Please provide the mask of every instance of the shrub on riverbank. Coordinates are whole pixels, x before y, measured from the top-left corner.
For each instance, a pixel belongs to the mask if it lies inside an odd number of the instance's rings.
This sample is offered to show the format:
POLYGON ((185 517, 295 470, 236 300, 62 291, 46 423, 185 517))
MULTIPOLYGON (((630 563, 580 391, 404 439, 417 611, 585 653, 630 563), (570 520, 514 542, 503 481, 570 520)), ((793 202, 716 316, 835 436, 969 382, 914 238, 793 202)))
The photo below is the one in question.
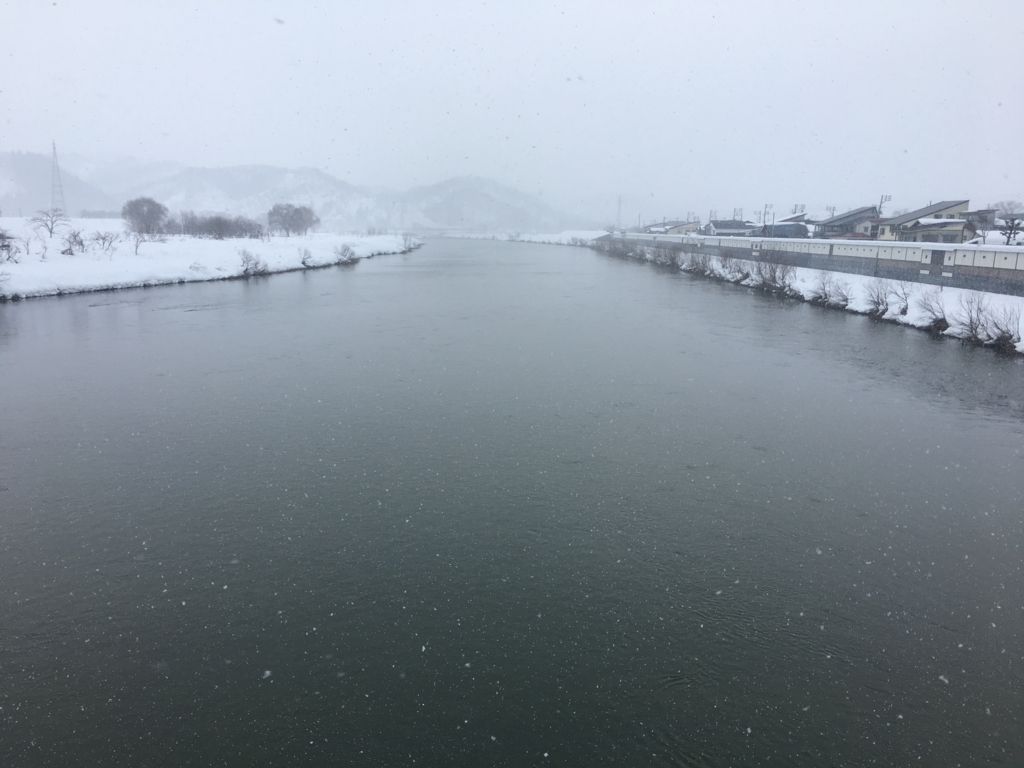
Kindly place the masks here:
POLYGON ((252 276, 261 276, 269 274, 269 269, 265 261, 245 249, 238 251, 241 258, 242 274, 247 277, 252 276))

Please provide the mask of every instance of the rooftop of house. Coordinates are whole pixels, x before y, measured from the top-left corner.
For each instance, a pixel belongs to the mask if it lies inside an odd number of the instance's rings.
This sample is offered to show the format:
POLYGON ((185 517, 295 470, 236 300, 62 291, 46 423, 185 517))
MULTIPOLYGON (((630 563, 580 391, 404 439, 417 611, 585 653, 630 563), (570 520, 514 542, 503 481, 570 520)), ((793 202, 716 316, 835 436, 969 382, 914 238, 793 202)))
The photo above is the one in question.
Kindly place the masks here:
POLYGON ((807 237, 809 231, 807 225, 802 222, 777 222, 773 224, 770 223, 761 227, 758 231, 766 236, 783 237, 793 236, 798 237, 807 237))
POLYGON ((709 223, 716 229, 749 229, 755 227, 754 223, 737 220, 711 220, 709 223))
POLYGON ((832 217, 823 221, 817 222, 818 226, 836 226, 859 220, 866 218, 877 217, 878 211, 876 206, 872 205, 854 209, 832 217))
POLYGON ((916 225, 926 226, 943 225, 961 225, 967 222, 965 219, 927 218, 929 217, 925 217, 917 220, 916 225))
POLYGON ((907 213, 888 220, 887 224, 894 227, 898 227, 918 219, 927 218, 932 214, 953 207, 960 205, 969 205, 969 200, 948 200, 933 204, 907 213))
POLYGON ((681 220, 667 220, 662 222, 655 222, 648 225, 645 228, 649 230, 656 228, 668 228, 685 225, 693 222, 689 222, 681 220))

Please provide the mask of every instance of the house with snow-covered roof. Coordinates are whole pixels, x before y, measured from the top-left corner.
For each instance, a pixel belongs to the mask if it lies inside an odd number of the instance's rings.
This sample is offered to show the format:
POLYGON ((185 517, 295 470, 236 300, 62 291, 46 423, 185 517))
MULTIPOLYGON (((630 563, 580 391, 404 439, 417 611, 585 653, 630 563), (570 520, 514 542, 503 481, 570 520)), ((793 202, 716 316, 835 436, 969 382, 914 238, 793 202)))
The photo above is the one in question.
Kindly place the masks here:
MULTIPOLYGON (((963 218, 969 207, 969 200, 948 200, 926 206, 922 208, 888 219, 880 224, 877 237, 881 240, 905 240, 906 231, 921 219, 943 219, 950 220, 963 218)), ((963 242, 954 240, 949 242, 963 242)))
POLYGON ((851 210, 816 223, 816 237, 839 238, 856 233, 858 225, 870 219, 877 218, 879 214, 878 207, 873 205, 851 210))
POLYGON ((974 224, 964 219, 934 218, 924 217, 915 220, 900 230, 901 240, 908 242, 962 243, 974 238, 977 234, 977 230, 974 224))
POLYGON ((656 223, 645 227, 645 232, 649 234, 684 234, 690 232, 697 232, 700 228, 700 221, 667 220, 660 223, 656 223))
POLYGON ((810 236, 809 230, 806 224, 802 222, 783 221, 769 224, 762 226, 757 235, 758 237, 773 238, 806 238, 810 236))
POLYGON ((710 236, 737 236, 741 237, 750 236, 756 233, 759 229, 758 225, 751 222, 736 220, 710 220, 703 230, 703 234, 710 236))

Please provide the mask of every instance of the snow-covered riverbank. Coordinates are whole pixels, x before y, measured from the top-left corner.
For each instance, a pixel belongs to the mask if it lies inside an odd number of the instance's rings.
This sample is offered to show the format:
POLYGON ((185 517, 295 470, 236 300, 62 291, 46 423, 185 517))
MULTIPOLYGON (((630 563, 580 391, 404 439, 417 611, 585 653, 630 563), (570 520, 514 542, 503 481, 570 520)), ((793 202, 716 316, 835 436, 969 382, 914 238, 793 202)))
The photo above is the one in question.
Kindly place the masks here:
POLYGON ((687 272, 772 292, 834 309, 869 315, 879 320, 900 324, 982 345, 988 345, 1024 354, 1022 335, 1022 316, 1024 312, 1024 299, 1015 296, 877 278, 863 275, 818 270, 767 263, 672 252, 642 247, 619 254, 659 263, 675 266, 687 272))
POLYGON ((236 278, 349 263, 373 256, 406 252, 420 243, 399 235, 370 236, 325 234, 260 239, 232 239, 218 240, 173 236, 137 243, 128 236, 120 219, 74 219, 50 236, 44 228, 34 227, 28 219, 0 217, 0 228, 10 235, 9 250, 0 251, 0 300, 176 283, 236 278), (73 254, 64 253, 70 231, 78 232, 82 245, 72 247, 73 254))

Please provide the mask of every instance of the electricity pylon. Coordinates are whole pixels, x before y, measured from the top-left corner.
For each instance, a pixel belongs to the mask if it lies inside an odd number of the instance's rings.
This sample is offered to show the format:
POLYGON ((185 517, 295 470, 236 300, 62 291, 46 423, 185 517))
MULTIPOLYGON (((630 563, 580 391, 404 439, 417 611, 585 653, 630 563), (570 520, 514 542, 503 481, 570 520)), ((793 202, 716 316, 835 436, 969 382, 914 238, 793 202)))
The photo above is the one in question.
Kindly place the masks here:
POLYGON ((56 150, 55 142, 54 140, 52 150, 51 198, 51 210, 66 215, 66 209, 56 150))

